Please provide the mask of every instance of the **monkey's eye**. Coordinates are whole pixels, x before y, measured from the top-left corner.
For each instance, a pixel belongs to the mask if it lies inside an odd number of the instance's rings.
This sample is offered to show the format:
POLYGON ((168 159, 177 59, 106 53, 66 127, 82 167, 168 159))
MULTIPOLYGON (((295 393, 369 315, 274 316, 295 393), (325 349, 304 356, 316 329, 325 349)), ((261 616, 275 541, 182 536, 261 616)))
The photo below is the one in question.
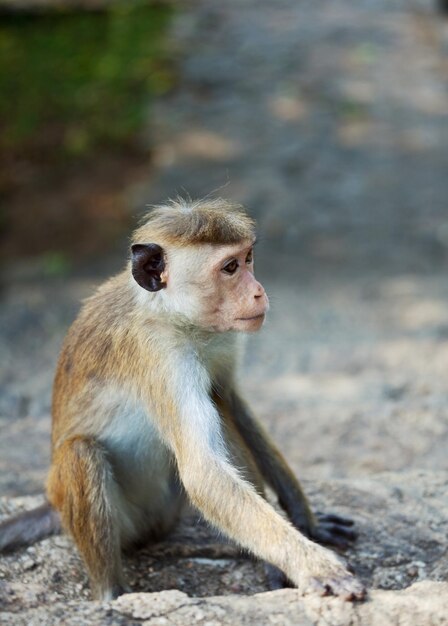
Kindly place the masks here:
POLYGON ((235 273, 239 266, 238 260, 234 259, 230 261, 222 268, 223 269, 221 270, 227 274, 231 275, 235 273))
POLYGON ((250 250, 246 258, 246 264, 251 264, 253 261, 253 250, 250 250))

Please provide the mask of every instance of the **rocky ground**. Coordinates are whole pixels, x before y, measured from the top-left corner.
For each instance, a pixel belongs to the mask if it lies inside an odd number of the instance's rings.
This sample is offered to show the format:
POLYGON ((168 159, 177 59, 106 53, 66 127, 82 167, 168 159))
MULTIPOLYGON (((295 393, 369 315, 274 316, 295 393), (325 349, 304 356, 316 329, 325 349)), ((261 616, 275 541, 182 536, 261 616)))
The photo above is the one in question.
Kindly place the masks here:
MULTIPOLYGON (((126 571, 136 593, 106 606, 88 602, 87 577, 68 538, 55 538, 0 560, 0 623, 29 624, 298 624, 427 625, 448 623, 448 550, 447 546, 448 342, 448 178, 448 107, 447 74, 448 26, 428 0, 358 1, 228 0, 201 0, 181 10, 172 29, 179 53, 179 86, 158 104, 149 134, 153 143, 154 167, 150 180, 129 190, 129 211, 137 215, 146 204, 180 193, 203 195, 214 191, 247 204, 259 221, 258 272, 271 297, 271 314, 264 330, 250 341, 242 375, 248 398, 305 485, 315 508, 353 516, 359 529, 359 539, 347 555, 353 568, 372 590, 366 603, 354 606, 334 599, 301 598, 295 590, 267 593, 262 568, 224 543, 192 513, 169 541, 127 558, 126 571)), ((39 267, 16 263, 4 276, 0 317, 0 457, 1 513, 6 515, 39 502, 48 462, 49 411, 52 373, 60 341, 81 300, 102 277, 121 267, 126 241, 121 254, 77 269, 65 278, 43 278, 39 267)))

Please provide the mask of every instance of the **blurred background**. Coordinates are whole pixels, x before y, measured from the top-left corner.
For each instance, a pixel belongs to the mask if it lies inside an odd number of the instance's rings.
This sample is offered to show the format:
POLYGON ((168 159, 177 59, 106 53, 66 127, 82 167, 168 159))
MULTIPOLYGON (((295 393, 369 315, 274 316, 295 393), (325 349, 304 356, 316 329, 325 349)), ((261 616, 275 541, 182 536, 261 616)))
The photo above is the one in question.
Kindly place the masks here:
POLYGON ((270 295, 272 310, 264 330, 250 341, 242 375, 249 400, 286 455, 297 474, 312 479, 366 476, 385 470, 447 469, 448 419, 448 24, 446 3, 429 0, 196 0, 185 2, 115 2, 111 0, 0 0, 0 234, 1 238, 0 383, 0 495, 11 496, 41 493, 49 460, 50 405, 52 379, 60 344, 82 301, 106 277, 122 268, 128 255, 129 234, 148 205, 182 193, 195 197, 213 193, 244 203, 259 222, 256 270, 270 295))

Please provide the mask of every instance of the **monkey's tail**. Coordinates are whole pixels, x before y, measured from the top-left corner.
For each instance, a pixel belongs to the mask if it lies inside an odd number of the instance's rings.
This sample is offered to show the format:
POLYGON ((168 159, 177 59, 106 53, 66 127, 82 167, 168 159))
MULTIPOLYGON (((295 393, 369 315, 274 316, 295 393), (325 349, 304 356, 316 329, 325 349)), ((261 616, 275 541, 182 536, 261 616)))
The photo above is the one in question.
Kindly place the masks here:
POLYGON ((20 547, 29 546, 43 539, 55 534, 59 534, 61 530, 61 524, 58 512, 47 502, 36 508, 19 514, 0 523, 0 553, 12 551, 20 547))

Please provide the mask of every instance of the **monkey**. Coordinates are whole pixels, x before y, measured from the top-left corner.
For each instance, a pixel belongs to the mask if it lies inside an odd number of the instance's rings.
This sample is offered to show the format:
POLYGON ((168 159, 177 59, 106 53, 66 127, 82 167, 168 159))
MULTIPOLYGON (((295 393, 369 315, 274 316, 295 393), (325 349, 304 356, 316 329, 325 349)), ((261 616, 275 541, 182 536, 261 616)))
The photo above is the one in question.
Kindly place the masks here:
POLYGON ((243 335, 261 329, 270 305, 265 291, 254 275, 255 222, 241 206, 222 199, 188 200, 178 199, 153 208, 133 236, 129 260, 124 271, 104 283, 85 303, 63 343, 56 371, 52 404, 52 458, 47 483, 47 504, 0 525, 0 549, 7 550, 58 532, 61 527, 72 536, 88 572, 94 599, 107 601, 129 590, 123 576, 121 552, 129 546, 161 538, 174 527, 186 500, 199 510, 205 519, 244 549, 266 562, 272 587, 291 584, 304 593, 333 594, 352 601, 365 598, 365 587, 348 571, 344 559, 319 543, 343 546, 356 537, 349 520, 333 515, 313 515, 301 486, 274 443, 253 416, 239 389, 237 371, 243 335), (286 516, 277 511, 265 498, 265 484, 273 489, 286 516))

